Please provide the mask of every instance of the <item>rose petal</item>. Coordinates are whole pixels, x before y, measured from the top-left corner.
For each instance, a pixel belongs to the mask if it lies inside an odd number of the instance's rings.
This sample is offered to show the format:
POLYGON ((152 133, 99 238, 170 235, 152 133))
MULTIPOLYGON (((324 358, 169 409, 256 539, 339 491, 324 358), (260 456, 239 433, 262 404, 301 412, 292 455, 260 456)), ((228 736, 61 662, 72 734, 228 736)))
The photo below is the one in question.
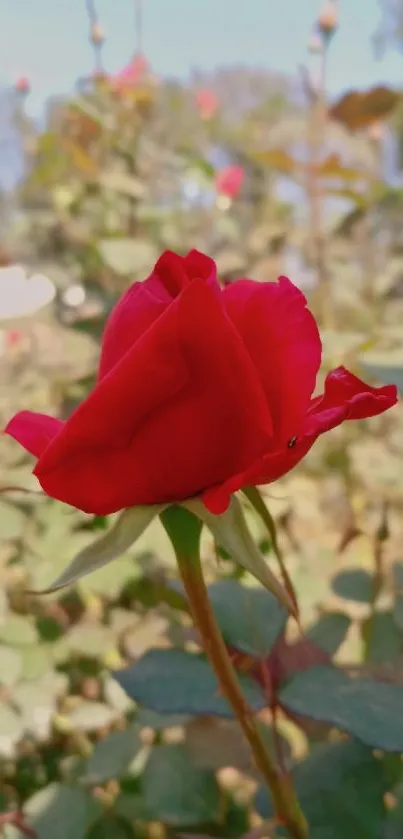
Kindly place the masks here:
POLYGON ((91 513, 108 514, 125 507, 182 500, 224 480, 233 471, 239 472, 267 450, 271 430, 265 397, 254 368, 235 329, 225 314, 215 293, 201 280, 192 282, 95 389, 79 407, 37 464, 35 472, 44 490, 49 495, 91 513))
POLYGON ((321 358, 321 343, 315 319, 306 307, 306 297, 285 277, 280 277, 277 283, 257 283, 251 280, 241 280, 228 286, 224 293, 226 308, 234 324, 240 333, 261 380, 270 408, 276 438, 283 443, 299 432, 314 389, 321 358))
POLYGON ((30 453, 39 458, 51 442, 64 427, 64 423, 59 419, 44 414, 27 411, 21 411, 14 416, 9 422, 6 427, 4 433, 10 436, 23 446, 30 453))
POLYGON ((240 473, 234 475, 220 486, 212 487, 203 494, 202 499, 209 511, 217 515, 227 510, 231 494, 246 486, 269 484, 291 471, 307 454, 317 438, 323 433, 339 425, 344 421, 368 418, 383 413, 398 402, 397 388, 392 385, 375 388, 365 383, 341 366, 328 374, 325 383, 325 391, 323 395, 311 400, 309 411, 305 418, 303 429, 291 448, 287 445, 268 453, 249 468, 240 473))
POLYGON ((210 284, 216 284, 216 271, 214 261, 194 249, 184 258, 170 251, 165 251, 157 262, 151 275, 142 282, 136 282, 129 288, 116 305, 109 316, 103 337, 99 373, 99 378, 105 376, 164 311, 176 296, 195 278, 205 279, 210 284))

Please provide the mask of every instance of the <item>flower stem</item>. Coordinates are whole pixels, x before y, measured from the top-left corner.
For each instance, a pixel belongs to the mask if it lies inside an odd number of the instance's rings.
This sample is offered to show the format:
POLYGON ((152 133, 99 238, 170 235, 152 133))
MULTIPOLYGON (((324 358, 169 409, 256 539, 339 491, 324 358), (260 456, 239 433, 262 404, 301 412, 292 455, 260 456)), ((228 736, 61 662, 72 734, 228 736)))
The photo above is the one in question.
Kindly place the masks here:
MULTIPOLYGON (((257 766, 263 775, 272 796, 278 820, 285 825, 293 839, 308 839, 309 835, 307 823, 294 790, 291 779, 288 775, 283 774, 273 761, 261 737, 252 712, 245 700, 234 668, 211 606, 201 567, 199 545, 187 538, 178 541, 178 528, 174 527, 175 535, 170 526, 169 516, 174 512, 172 507, 161 516, 174 545, 179 570, 184 585, 193 619, 202 639, 203 646, 218 679, 221 690, 231 707, 250 745, 257 766), (185 546, 193 548, 189 551, 180 550, 185 546)), ((182 515, 187 511, 181 510, 182 515)))

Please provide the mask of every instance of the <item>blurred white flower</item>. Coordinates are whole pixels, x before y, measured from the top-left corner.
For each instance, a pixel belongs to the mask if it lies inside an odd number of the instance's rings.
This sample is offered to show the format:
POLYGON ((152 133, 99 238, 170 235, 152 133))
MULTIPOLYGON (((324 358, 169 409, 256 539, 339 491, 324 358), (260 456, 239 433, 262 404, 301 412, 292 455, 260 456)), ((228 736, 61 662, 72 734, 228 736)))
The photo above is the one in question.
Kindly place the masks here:
POLYGON ((38 274, 28 277, 26 270, 19 264, 0 268, 0 321, 17 319, 31 316, 52 302, 56 293, 55 286, 48 277, 38 274))
POLYGON ((62 300, 65 305, 73 308, 81 306, 85 301, 86 297, 86 293, 84 287, 79 284, 75 284, 70 286, 63 292, 62 296, 62 300))

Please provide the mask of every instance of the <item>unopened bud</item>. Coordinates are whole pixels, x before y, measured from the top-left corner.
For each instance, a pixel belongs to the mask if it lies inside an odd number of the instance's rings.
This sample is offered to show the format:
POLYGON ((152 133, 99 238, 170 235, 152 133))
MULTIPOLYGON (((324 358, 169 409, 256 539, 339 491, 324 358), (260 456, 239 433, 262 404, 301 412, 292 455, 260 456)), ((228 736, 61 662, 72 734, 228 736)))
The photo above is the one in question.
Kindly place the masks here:
POLYGON ((94 45, 98 46, 102 45, 105 39, 105 34, 103 29, 100 24, 97 22, 92 25, 90 37, 91 41, 94 45))
POLYGON ((338 17, 336 7, 334 0, 327 0, 324 5, 318 17, 318 27, 323 36, 328 38, 333 34, 337 27, 338 23, 338 17))
POLYGON ((308 49, 309 53, 314 54, 320 54, 323 50, 323 43, 321 35, 317 32, 313 32, 310 37, 308 44, 308 49))
POLYGON ((20 93, 26 94, 29 93, 30 89, 30 84, 29 79, 25 76, 21 76, 16 80, 15 85, 15 89, 20 93))

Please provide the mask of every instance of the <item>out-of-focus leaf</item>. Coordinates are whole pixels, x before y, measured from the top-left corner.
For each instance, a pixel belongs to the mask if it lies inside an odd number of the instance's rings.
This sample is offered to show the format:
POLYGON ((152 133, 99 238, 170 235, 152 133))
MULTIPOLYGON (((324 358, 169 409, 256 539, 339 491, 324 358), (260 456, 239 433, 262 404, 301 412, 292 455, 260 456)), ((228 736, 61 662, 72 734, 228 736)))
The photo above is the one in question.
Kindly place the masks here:
POLYGON ((311 642, 327 652, 331 655, 335 654, 345 639, 351 623, 350 618, 345 614, 341 612, 330 612, 321 616, 316 623, 312 625, 307 629, 306 634, 307 639, 311 642))
POLYGON ((65 643, 70 651, 84 656, 93 657, 103 657, 110 649, 114 647, 114 639, 113 634, 109 628, 100 624, 81 622, 71 629, 64 638, 65 643))
POLYGON ((9 687, 17 682, 22 672, 23 666, 22 654, 20 650, 17 650, 4 645, 0 645, 0 685, 9 687))
POLYGON ((154 819, 174 827, 181 827, 216 821, 220 815, 221 794, 214 773, 208 770, 198 768, 191 761, 183 745, 162 745, 154 747, 145 768, 142 779, 142 788, 147 808, 154 819))
MULTIPOLYGON (((193 654, 177 649, 152 650, 144 655, 135 665, 125 670, 115 672, 115 678, 127 693, 140 705, 163 714, 213 715, 227 717, 232 717, 232 712, 226 700, 220 693, 218 682, 205 656, 193 654)), ((256 684, 247 677, 241 676, 239 680, 247 702, 256 711, 265 707, 268 702, 256 684)))
POLYGON ((17 507, 4 501, 0 501, 0 539, 3 541, 12 541, 22 536, 25 522, 25 514, 17 507))
POLYGON ((147 276, 150 272, 155 262, 158 255, 154 244, 148 240, 142 240, 134 238, 111 238, 102 240, 98 244, 100 254, 105 263, 117 274, 127 276, 140 277, 147 276))
POLYGON ((109 725, 115 721, 117 716, 117 712, 106 704, 101 702, 83 701, 80 705, 69 713, 68 718, 70 725, 74 728, 84 732, 91 732, 109 725))
POLYGON ((33 622, 30 617, 14 614, 9 614, 4 623, 0 625, 0 641, 11 646, 22 646, 34 644, 38 640, 36 630, 33 622))
POLYGON ((365 91, 351 90, 346 93, 330 107, 329 114, 333 120, 336 120, 352 130, 362 129, 367 127, 373 123, 386 118, 396 106, 400 99, 400 93, 385 86, 380 85, 365 91))
POLYGON ((84 839, 87 830, 94 818, 99 814, 101 807, 100 803, 93 799, 86 790, 77 786, 66 786, 56 783, 52 783, 33 795, 27 802, 24 809, 27 822, 34 830, 39 839, 84 839))
POLYGON ((246 587, 233 580, 220 580, 209 587, 209 595, 216 617, 224 638, 229 645, 245 653, 258 656, 263 656, 269 653, 286 624, 288 613, 275 597, 267 589, 246 587))
POLYGON ((0 703, 0 755, 4 757, 9 758, 13 756, 15 744, 22 738, 24 728, 22 720, 19 714, 8 705, 4 703, 0 703))
POLYGON ((403 687, 388 683, 367 679, 352 679, 336 668, 327 666, 320 666, 298 674, 280 691, 280 701, 285 709, 320 722, 326 722, 353 735, 367 745, 387 751, 394 752, 403 752, 403 719, 401 711, 403 700, 403 687))
POLYGON ((347 600, 356 601, 360 603, 369 603, 371 599, 373 584, 372 578, 367 570, 360 568, 354 568, 341 571, 332 579, 332 586, 333 590, 338 596, 347 600))
POLYGON ((373 664, 381 665, 393 662, 398 660, 403 648, 403 640, 402 635, 394 619, 392 612, 377 612, 365 621, 362 628, 362 636, 364 644, 364 656, 366 661, 373 664))
POLYGON ((88 785, 99 785, 112 778, 118 778, 122 775, 129 764, 143 747, 139 734, 139 726, 133 725, 122 731, 115 731, 95 745, 94 751, 86 762, 84 772, 79 780, 88 785))
MULTIPOLYGON (((357 839, 361 836, 367 839, 377 839, 381 836, 386 814, 384 795, 387 790, 387 782, 381 761, 373 757, 370 749, 355 741, 347 741, 339 743, 327 743, 316 747, 307 759, 297 765, 294 772, 296 791, 303 810, 308 820, 312 839, 357 839)), ((262 787, 257 796, 257 808, 261 816, 266 819, 273 817, 272 803, 262 787)))
POLYGON ((269 149, 260 151, 256 151, 251 154, 252 159, 256 162, 278 171, 284 174, 292 174, 295 170, 299 168, 301 164, 289 154, 282 149, 269 149))
POLYGON ((113 813, 114 814, 107 814, 104 816, 92 826, 86 835, 86 839, 135 839, 135 834, 134 829, 129 821, 121 815, 113 813))

